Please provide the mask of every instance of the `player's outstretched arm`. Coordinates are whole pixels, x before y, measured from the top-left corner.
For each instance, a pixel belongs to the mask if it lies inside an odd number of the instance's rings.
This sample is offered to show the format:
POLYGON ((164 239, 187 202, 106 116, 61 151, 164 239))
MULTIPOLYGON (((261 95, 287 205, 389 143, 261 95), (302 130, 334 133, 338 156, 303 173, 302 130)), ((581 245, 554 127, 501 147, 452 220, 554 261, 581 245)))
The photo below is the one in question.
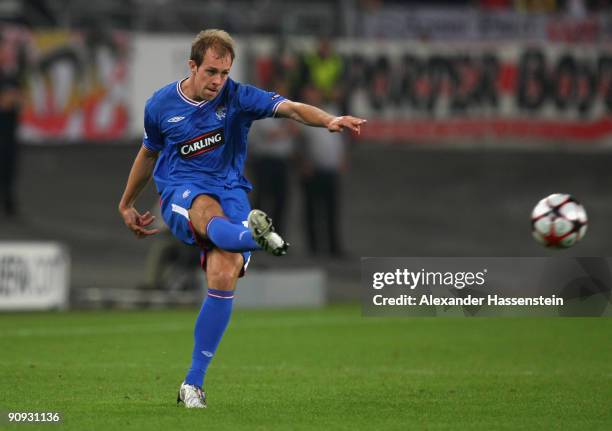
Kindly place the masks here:
POLYGON ((342 132, 346 127, 358 134, 360 133, 360 128, 367 120, 351 116, 334 116, 314 106, 302 103, 287 100, 279 105, 277 112, 277 116, 289 118, 307 125, 317 127, 325 127, 331 132, 342 132))
POLYGON ((142 146, 135 159, 130 172, 124 193, 119 204, 118 209, 127 227, 139 238, 141 238, 158 233, 159 229, 146 229, 155 219, 148 211, 144 214, 139 214, 134 205, 137 198, 151 178, 158 155, 158 153, 153 152, 142 146))

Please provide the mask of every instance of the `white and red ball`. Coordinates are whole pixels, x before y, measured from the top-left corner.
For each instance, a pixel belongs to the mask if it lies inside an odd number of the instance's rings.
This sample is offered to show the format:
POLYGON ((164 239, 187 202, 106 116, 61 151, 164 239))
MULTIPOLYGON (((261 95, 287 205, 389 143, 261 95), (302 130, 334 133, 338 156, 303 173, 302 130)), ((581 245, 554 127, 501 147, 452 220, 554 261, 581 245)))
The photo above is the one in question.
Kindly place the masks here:
POLYGON ((551 248, 569 248, 575 244, 583 238, 587 230, 588 220, 586 212, 583 206, 574 198, 567 194, 555 193, 539 201, 533 210, 531 215, 532 229, 532 234, 536 241, 545 246, 551 248))

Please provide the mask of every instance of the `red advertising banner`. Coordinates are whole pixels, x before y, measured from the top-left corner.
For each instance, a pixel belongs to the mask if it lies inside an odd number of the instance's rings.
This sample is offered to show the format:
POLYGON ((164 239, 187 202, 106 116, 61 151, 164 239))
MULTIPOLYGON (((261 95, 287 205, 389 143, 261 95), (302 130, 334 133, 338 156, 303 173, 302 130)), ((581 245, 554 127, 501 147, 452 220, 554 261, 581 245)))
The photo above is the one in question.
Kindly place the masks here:
POLYGON ((612 138, 612 46, 584 46, 552 44, 531 45, 515 44, 403 44, 360 47, 352 42, 337 45, 344 62, 343 86, 346 106, 351 112, 369 119, 368 127, 363 129, 362 138, 370 140, 399 141, 412 140, 445 140, 481 138, 524 138, 529 139, 599 141, 612 138))
POLYGON ((61 31, 33 32, 22 32, 25 53, 20 64, 24 93, 24 102, 21 113, 20 137, 26 142, 71 142, 112 140, 125 137, 128 130, 128 103, 126 99, 129 67, 128 50, 129 37, 124 33, 115 32, 109 33, 61 31))
POLYGON ((369 140, 396 141, 413 141, 463 139, 518 138, 529 138, 549 140, 553 139, 586 141, 608 139, 612 134, 612 119, 605 119, 594 122, 541 120, 531 120, 527 119, 519 120, 504 119, 486 120, 420 120, 408 121, 375 119, 368 122, 367 128, 363 128, 360 138, 369 140))

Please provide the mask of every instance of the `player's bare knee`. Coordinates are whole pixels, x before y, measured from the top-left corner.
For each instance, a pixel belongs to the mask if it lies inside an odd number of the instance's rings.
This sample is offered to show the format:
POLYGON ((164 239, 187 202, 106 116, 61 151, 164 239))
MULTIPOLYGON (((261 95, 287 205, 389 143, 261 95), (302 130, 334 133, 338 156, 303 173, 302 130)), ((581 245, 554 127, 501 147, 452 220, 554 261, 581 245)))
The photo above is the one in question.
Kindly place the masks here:
POLYGON ((229 291, 234 290, 235 286, 238 276, 226 271, 220 270, 212 271, 207 269, 207 275, 208 287, 213 289, 220 290, 229 291))
POLYGON ((207 278, 209 287, 220 290, 234 290, 236 283, 241 271, 243 263, 243 259, 241 255, 236 253, 217 252, 218 254, 211 261, 207 268, 207 278))

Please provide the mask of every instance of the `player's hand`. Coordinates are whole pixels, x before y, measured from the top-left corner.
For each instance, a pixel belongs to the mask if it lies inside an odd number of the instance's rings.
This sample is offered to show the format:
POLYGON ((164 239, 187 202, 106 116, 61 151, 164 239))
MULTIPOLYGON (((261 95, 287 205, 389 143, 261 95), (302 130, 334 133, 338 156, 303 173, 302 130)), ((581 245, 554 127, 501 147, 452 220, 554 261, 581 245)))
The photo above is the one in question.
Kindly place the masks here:
POLYGON ((360 135, 360 129, 361 125, 365 124, 367 120, 351 116, 339 116, 341 117, 336 117, 329 123, 327 127, 330 132, 342 132, 346 128, 347 128, 360 135))
POLYGON ((148 210, 144 215, 140 215, 136 209, 131 207, 120 211, 125 224, 135 235, 138 238, 142 238, 159 233, 159 229, 147 229, 146 227, 150 225, 154 222, 155 218, 148 210))

